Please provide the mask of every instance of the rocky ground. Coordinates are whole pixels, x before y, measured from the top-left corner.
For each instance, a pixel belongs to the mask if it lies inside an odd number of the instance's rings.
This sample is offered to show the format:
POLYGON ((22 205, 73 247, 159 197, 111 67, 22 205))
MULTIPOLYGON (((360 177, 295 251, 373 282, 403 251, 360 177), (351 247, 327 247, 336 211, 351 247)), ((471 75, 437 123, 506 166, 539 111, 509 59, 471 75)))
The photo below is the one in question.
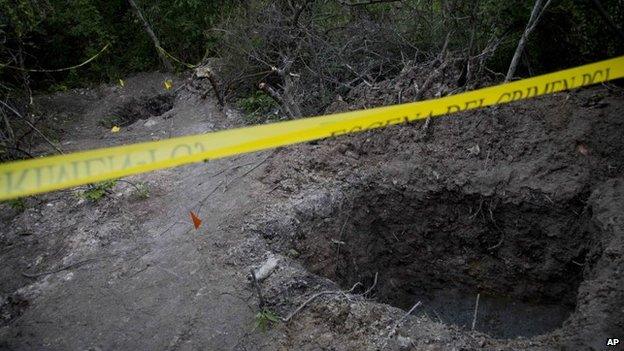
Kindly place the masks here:
MULTIPOLYGON (((23 207, 1 204, 0 259, 0 350, 111 350, 115 349, 186 350, 516 350, 603 349, 607 338, 624 337, 624 255, 624 118, 624 100, 621 88, 603 86, 435 119, 429 124, 418 123, 135 176, 118 182, 97 202, 84 197, 85 187, 26 198, 23 207), (188 211, 195 211, 204 221, 199 230, 194 230, 188 211), (251 282, 249 271, 253 269, 261 275, 257 288, 251 282), (261 309, 258 289, 265 301, 261 309)), ((124 87, 108 86, 39 97, 37 103, 50 117, 64 149, 70 151, 205 132, 243 125, 245 120, 231 108, 221 112, 214 101, 182 88, 183 80, 174 78, 175 93, 161 88, 166 75, 155 73, 128 78, 124 87), (118 134, 109 132, 112 124, 123 126, 118 134)), ((387 102, 386 96, 356 91, 332 110, 352 109, 387 102)))

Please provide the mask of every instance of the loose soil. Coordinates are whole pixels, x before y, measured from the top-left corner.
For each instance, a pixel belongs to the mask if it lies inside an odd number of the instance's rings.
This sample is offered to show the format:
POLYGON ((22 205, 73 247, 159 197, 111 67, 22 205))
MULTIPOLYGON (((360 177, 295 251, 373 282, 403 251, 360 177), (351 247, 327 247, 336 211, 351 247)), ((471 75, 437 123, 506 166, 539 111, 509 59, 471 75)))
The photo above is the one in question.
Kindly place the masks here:
MULTIPOLYGON (((624 137, 624 98, 618 88, 599 87, 435 119, 426 129, 422 122, 135 176, 117 183, 105 197, 94 203, 81 197, 85 187, 26 198, 24 211, 1 204, 0 259, 0 349, 15 350, 209 349, 248 350, 554 350, 603 349, 607 338, 624 336, 624 279, 619 268, 624 266, 624 137), (321 291, 287 322, 274 323, 265 331, 255 326, 259 298, 248 277, 250 269, 261 267, 270 257, 279 259, 278 266, 260 285, 268 310, 284 318, 321 291), (191 209, 203 219, 202 227, 195 231, 189 216, 191 209), (133 185, 146 184, 150 196, 145 198, 133 185), (405 313, 419 301, 411 316, 405 313)), ((126 79, 125 87, 106 86, 40 97, 36 101, 55 123, 64 150, 72 151, 198 133, 244 125, 244 119, 234 110, 219 111, 214 100, 182 88, 183 80, 153 72, 126 79), (173 78, 175 92, 164 92, 162 81, 173 78), (120 133, 110 133, 111 117, 122 127, 120 133)), ((339 109, 351 109, 381 103, 354 94, 339 109)), ((43 143, 38 152, 49 152, 43 143)))
MULTIPOLYGON (((610 335, 622 335, 624 319, 620 308, 624 305, 623 280, 619 273, 622 257, 624 147, 621 93, 614 94, 601 87, 437 119, 426 131, 420 123, 282 150, 270 166, 264 182, 291 195, 258 230, 278 252, 293 253, 308 270, 333 280, 346 290, 358 281, 364 283, 363 291, 377 278, 377 283, 368 298, 407 310, 419 300, 423 305, 413 313, 427 324, 444 323, 453 336, 441 342, 444 347, 523 349, 601 349, 610 335), (472 327, 477 294, 480 298, 474 333, 472 327), (475 343, 485 333, 489 337, 475 343)), ((405 334, 419 350, 438 338, 437 329, 431 333, 406 330, 405 334)))

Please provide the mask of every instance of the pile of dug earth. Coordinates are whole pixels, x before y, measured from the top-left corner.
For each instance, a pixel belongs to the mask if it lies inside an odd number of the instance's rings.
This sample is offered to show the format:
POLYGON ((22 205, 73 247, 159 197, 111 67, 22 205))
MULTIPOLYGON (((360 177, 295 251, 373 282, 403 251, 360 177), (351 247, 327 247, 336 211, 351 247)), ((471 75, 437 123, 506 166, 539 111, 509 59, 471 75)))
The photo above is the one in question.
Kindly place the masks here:
MULTIPOLYGON (((498 350, 603 349, 608 339, 624 335, 624 142, 624 98, 620 88, 595 87, 432 120, 297 146, 280 150, 268 166, 263 180, 282 200, 248 221, 250 230, 258 234, 281 259, 283 265, 300 268, 279 270, 264 282, 269 308, 286 316, 316 293, 322 293, 288 322, 277 326, 284 349, 317 349, 346 350, 359 349, 448 350, 494 349, 498 350), (319 279, 298 279, 301 268, 319 279)), ((366 104, 361 100, 354 100, 353 109, 366 104)))

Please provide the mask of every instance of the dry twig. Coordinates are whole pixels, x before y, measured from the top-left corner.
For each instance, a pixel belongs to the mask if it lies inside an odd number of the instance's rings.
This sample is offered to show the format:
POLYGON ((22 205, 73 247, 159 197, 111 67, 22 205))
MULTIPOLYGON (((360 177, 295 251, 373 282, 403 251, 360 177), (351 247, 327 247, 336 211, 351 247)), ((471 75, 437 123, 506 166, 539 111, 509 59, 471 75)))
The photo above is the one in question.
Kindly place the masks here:
POLYGON ((403 315, 401 319, 395 323, 395 324, 388 334, 388 335, 384 341, 381 348, 379 349, 383 350, 386 346, 388 342, 397 332, 399 327, 406 321, 408 317, 415 309, 421 305, 421 301, 419 301, 415 303, 405 315, 403 315))
POLYGON ((30 273, 24 272, 20 273, 25 277, 30 278, 35 278, 52 274, 56 273, 73 268, 81 266, 85 264, 93 262, 101 259, 114 257, 118 255, 113 255, 111 256, 99 257, 91 258, 80 261, 73 263, 67 265, 53 270, 37 273, 30 273))
POLYGON ((480 295, 480 293, 478 293, 476 299, 475 306, 474 310, 472 323, 471 330, 474 332, 477 319, 478 310, 480 295))
POLYGON ((31 128, 36 132, 50 145, 58 152, 63 155, 65 153, 58 147, 44 134, 27 119, 23 116, 16 110, 9 105, 4 102, 5 101, 0 100, 0 103, 24 121, 31 128))
POLYGON ((359 281, 353 285, 353 286, 349 291, 345 292, 341 290, 324 291, 314 294, 298 307, 287 317, 281 320, 286 323, 290 321, 293 317, 307 306, 311 302, 317 298, 324 295, 337 294, 341 294, 348 298, 346 294, 353 292, 358 286, 362 285, 359 281))

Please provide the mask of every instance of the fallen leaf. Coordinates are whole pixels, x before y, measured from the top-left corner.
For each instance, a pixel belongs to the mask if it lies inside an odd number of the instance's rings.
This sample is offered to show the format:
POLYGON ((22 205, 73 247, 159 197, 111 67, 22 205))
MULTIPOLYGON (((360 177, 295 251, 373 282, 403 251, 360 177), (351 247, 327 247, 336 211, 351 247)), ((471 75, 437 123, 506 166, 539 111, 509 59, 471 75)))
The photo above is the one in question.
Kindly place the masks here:
POLYGON ((166 79, 168 80, 165 80, 163 84, 165 89, 167 90, 171 90, 173 86, 173 83, 171 79, 166 79))
POLYGON ((125 85, 124 81, 121 79, 119 79, 119 85, 122 87, 126 86, 125 85))
POLYGON ((200 227, 202 222, 200 218, 192 211, 190 211, 190 215, 193 222, 194 226, 196 230, 200 227))
POLYGON ((116 133, 120 131, 120 127, 116 126, 113 126, 111 129, 111 133, 116 133))

